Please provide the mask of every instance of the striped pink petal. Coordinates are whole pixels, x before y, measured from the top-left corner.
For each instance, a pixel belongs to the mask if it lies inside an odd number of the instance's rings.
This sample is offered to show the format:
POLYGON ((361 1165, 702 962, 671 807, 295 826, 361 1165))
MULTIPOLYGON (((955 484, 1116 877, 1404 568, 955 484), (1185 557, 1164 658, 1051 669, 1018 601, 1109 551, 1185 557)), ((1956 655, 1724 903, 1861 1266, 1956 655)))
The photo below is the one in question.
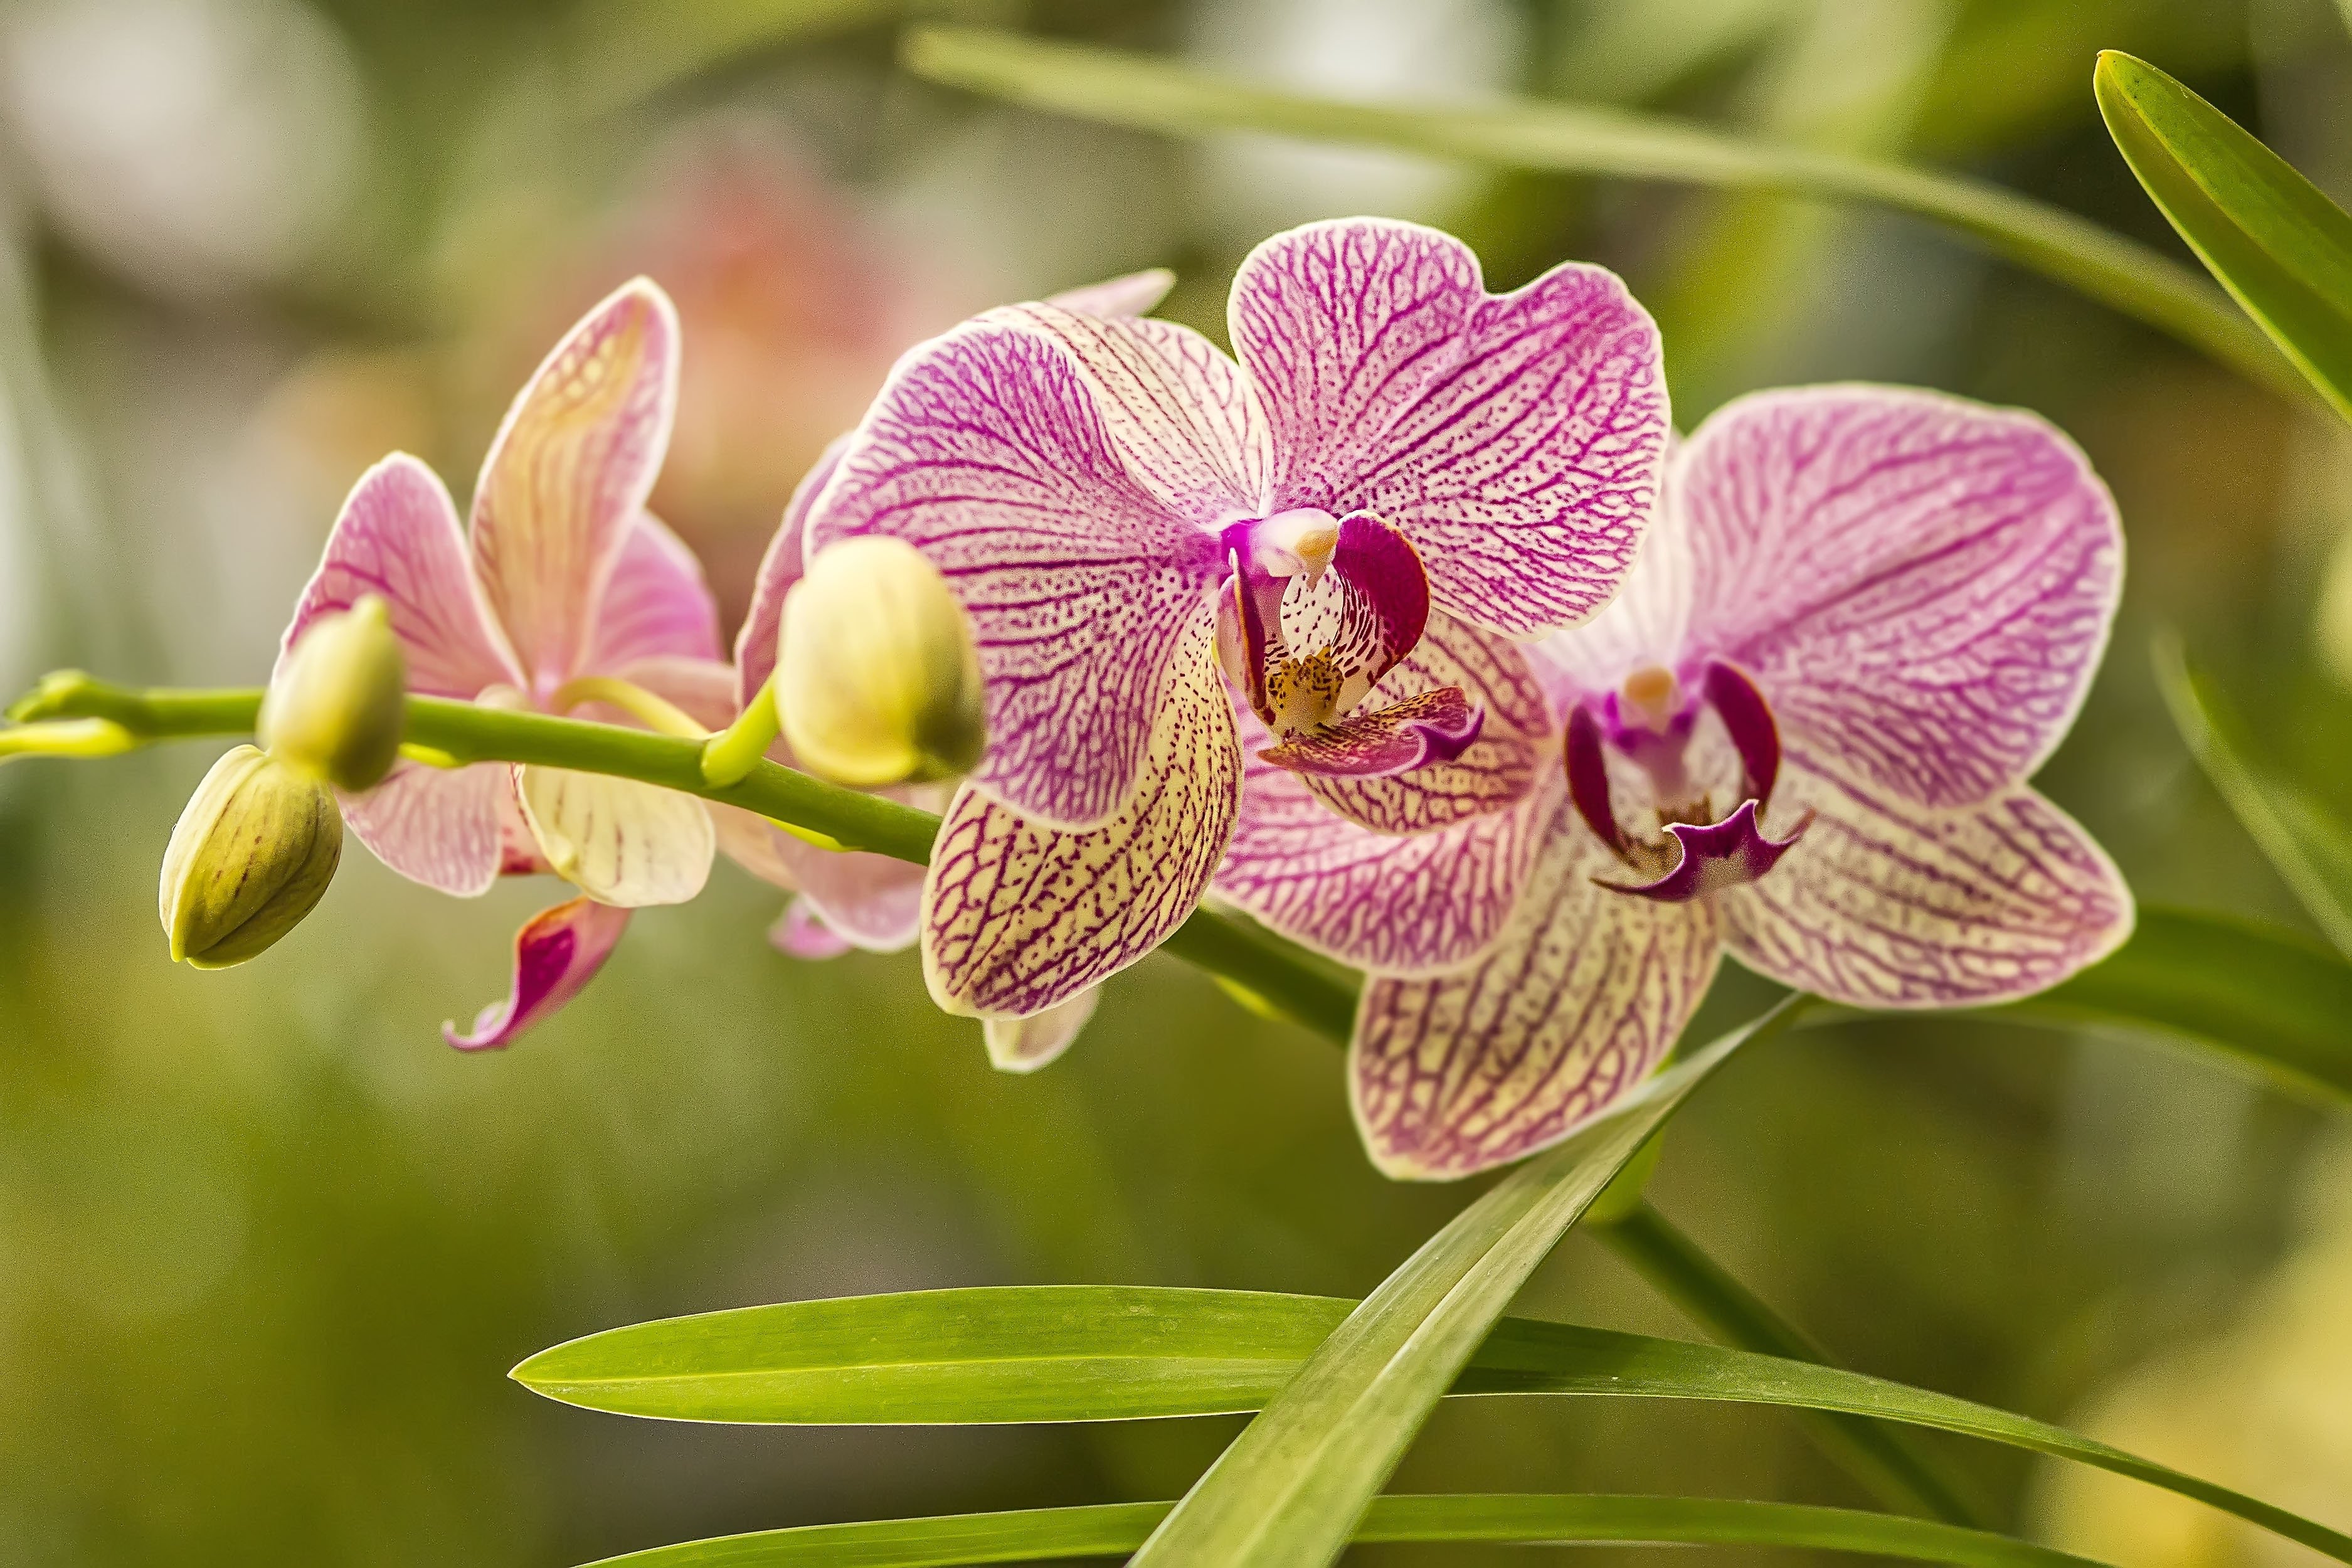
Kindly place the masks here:
POLYGON ((598 609, 592 645, 583 666, 587 672, 606 673, 640 660, 662 658, 694 659, 716 663, 721 659, 718 609, 698 561, 682 540, 649 512, 640 512, 626 536, 598 609))
POLYGON ((1108 822, 1138 785, 1157 714, 1174 699, 1171 658, 1181 633, 1203 605, 1218 567, 1213 540, 1179 515, 1130 467, 1094 401, 1103 367, 1081 367, 1065 344, 1003 320, 971 321, 905 357, 859 428, 808 519, 808 542, 814 549, 852 533, 884 533, 913 543, 947 576, 971 620, 986 680, 990 751, 972 780, 982 792, 1044 823, 1081 830, 1108 822))
POLYGON ((1226 695, 1211 651, 1206 613, 1187 630, 1173 664, 1168 694, 1156 711, 1137 786, 1108 821, 1088 831, 1062 831, 1025 818, 967 784, 957 794, 940 833, 923 897, 923 955, 926 978, 935 1001, 951 1014, 1028 1016, 1068 1000, 1141 958, 1190 917, 1225 849, 1237 809, 1241 763, 1226 695))
POLYGON ((1423 553, 1436 603, 1457 618, 1525 638, 1581 621, 1605 603, 1624 577, 1654 503, 1670 420, 1656 328, 1614 275, 1598 268, 1565 264, 1507 296, 1486 294, 1475 256, 1456 239, 1412 224, 1361 218, 1309 225, 1262 243, 1237 272, 1231 299, 1232 340, 1272 431, 1271 509, 1318 507, 1338 515, 1368 510, 1402 530, 1423 553))
POLYGON ((596 614, 606 583, 646 503, 667 447, 677 395, 678 330, 672 303, 652 281, 641 278, 618 289, 572 330, 521 391, 492 444, 474 498, 471 538, 475 572, 539 697, 582 670, 593 643, 596 614))
POLYGON ((1570 1134, 1654 1071, 1702 999, 1718 962, 1721 943, 1711 902, 1662 904, 1607 892, 1591 882, 1617 864, 1571 816, 1564 801, 1555 804, 1534 873, 1502 938, 1483 958, 1465 968, 1427 979, 1373 978, 1360 1004, 1349 1058, 1355 1118, 1375 1165, 1399 1179, 1452 1180, 1521 1158, 1570 1134))
POLYGON ((2113 500, 2079 450, 2041 417, 1927 392, 1871 386, 1830 386, 1757 394, 1708 418, 1677 456, 1671 495, 1688 529, 1691 570, 1690 651, 1731 658, 1756 679, 1790 745, 1892 797, 1938 808, 1992 801, 2034 773, 2072 724, 2105 645, 2121 589, 2122 542, 2113 500))
POLYGON ((1762 879, 1718 897, 1729 949, 1748 968, 1790 985, 1862 1008, 1924 1008, 1974 1005, 2015 999, 2053 985, 2109 953, 2129 934, 2135 915, 2132 895, 2110 859, 2087 833, 2038 793, 2021 785, 1969 806, 1929 812, 1889 792, 1839 780, 1792 752, 1775 799, 1774 816, 1811 810, 1816 816, 1801 842, 1762 879))
POLYGON ((834 472, 851 438, 845 435, 830 443, 793 491, 776 535, 772 538, 759 567, 749 608, 735 644, 739 710, 747 705, 772 675, 778 655, 783 598, 800 579, 805 570, 805 532, 808 512, 834 472))
POLYGON ((512 807, 509 769, 502 764, 481 764, 446 771, 403 761, 375 787, 360 795, 339 794, 346 824, 356 837, 391 869, 413 880, 457 897, 475 897, 487 891, 507 866, 505 826, 512 807))
POLYGON ((626 929, 630 912, 582 897, 540 912, 524 924, 516 936, 513 976, 509 995, 483 1008, 469 1033, 460 1033, 453 1022, 442 1027, 449 1045, 465 1051, 504 1048, 534 1025, 560 1009, 593 977, 626 929))

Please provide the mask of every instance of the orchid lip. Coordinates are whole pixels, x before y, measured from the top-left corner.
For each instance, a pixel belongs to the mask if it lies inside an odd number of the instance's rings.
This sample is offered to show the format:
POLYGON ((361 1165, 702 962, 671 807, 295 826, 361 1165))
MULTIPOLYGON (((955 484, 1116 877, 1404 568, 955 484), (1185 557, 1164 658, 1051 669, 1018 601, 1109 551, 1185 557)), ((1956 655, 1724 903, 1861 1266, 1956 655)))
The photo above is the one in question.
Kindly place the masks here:
POLYGON ((1722 821, 1706 825, 1672 823, 1664 829, 1677 849, 1677 859, 1664 873, 1646 883, 1627 883, 1595 878, 1596 884, 1611 890, 1664 902, 1684 902, 1762 879, 1812 825, 1813 816, 1809 810, 1786 837, 1776 840, 1766 836, 1760 825, 1759 802, 1750 797, 1722 821))

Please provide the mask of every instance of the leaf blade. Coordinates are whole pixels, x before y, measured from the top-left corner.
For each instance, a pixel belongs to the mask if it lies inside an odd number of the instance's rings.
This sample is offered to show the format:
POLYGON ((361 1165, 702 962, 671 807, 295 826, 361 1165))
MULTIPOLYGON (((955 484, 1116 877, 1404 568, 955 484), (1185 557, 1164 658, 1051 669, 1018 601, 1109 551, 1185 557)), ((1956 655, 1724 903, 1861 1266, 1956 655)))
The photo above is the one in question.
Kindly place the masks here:
MULTIPOLYGON (((1858 1552, 1969 1568, 2080 1568, 2086 1559, 2012 1539, 1947 1524, 1837 1508, 1728 1500, 1599 1495, 1402 1495, 1376 1500, 1354 1539, 1365 1542, 1553 1542, 1769 1545, 1858 1552)), ((668 1546, 605 1560, 593 1568, 944 1568, 958 1564, 1114 1554, 1134 1549, 1174 1504, 1152 1501, 779 1530, 668 1546)))

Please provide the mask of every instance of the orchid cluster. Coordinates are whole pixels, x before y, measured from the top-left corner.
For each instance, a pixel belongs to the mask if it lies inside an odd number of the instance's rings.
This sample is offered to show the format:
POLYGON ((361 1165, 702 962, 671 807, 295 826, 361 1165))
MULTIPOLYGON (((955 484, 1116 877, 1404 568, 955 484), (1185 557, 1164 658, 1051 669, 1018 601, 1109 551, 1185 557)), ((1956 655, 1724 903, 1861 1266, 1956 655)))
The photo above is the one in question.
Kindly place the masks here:
POLYGON ((745 811, 631 780, 530 765, 441 766, 412 747, 379 783, 340 792, 352 833, 399 873, 458 897, 512 875, 551 871, 577 889, 518 935, 513 990, 451 1044, 502 1047, 581 989, 638 908, 692 899, 719 851, 794 895, 775 940, 801 957, 915 943, 936 1003, 981 1021, 998 1066, 1032 1070, 1068 1046, 1105 983, 1213 900, 1368 975, 1349 1054, 1354 1111, 1373 1161, 1396 1177, 1458 1178, 1563 1139, 1657 1068, 1729 953, 1769 979, 1862 1008, 1976 1007, 2038 992, 2108 953, 2130 931, 2132 898, 2102 849, 2026 782, 2067 732, 2100 658, 2121 589, 2121 535, 2111 498, 2074 446, 2041 418, 1924 392, 1851 384, 1754 395, 1676 437, 1653 321, 1611 272, 1573 263, 1496 296, 1460 242, 1417 225, 1364 219, 1307 226, 1260 245, 1233 280, 1229 355, 1199 332, 1148 316, 1170 281, 1158 272, 985 313, 906 353, 864 417, 803 481, 768 553, 730 660, 698 565, 646 507, 671 427, 680 346, 674 311, 650 281, 625 286, 572 331, 515 401, 461 520, 442 482, 412 458, 385 458, 352 492, 284 640, 288 660, 320 618, 380 600, 416 693, 701 736, 741 732, 776 761, 823 766, 812 716, 938 685, 975 742, 849 781, 944 811, 929 868, 835 847, 745 811), (929 575, 926 659, 868 681, 852 613, 829 613, 820 563, 856 550, 929 575))

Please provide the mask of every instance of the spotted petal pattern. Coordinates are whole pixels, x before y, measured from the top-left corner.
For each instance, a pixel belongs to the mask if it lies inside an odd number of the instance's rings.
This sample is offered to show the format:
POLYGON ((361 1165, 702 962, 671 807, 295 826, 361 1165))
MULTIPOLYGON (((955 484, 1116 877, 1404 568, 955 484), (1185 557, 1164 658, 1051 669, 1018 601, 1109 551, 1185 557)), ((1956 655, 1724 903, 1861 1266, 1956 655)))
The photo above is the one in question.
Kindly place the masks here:
POLYGON ((1562 787, 1555 770, 1548 785, 1516 805, 1464 818, 1440 829, 1403 836, 1375 833, 1337 816, 1312 795, 1302 778, 1273 764, 1253 758, 1246 770, 1241 817, 1214 887, 1219 894, 1286 937, 1349 965, 1392 976, 1422 975, 1459 967, 1492 945, 1511 914, 1562 787))
POLYGON ((1372 689, 1363 707, 1373 712, 1435 690, 1456 689, 1483 717, 1474 742, 1453 757, 1396 776, 1368 778, 1307 773, 1301 782, 1326 807, 1352 822, 1387 835, 1432 832, 1505 808, 1528 796, 1551 750, 1554 721, 1549 705, 1524 652, 1509 640, 1434 612, 1420 644, 1372 689))
POLYGON ((1755 677, 1790 740, 1848 775, 1902 799, 1938 808, 1988 801, 2033 773, 2072 724, 2103 649, 2120 592, 2123 541, 2112 500, 2077 447, 2040 417, 1929 393, 1882 387, 1832 386, 1757 394, 1713 415, 1679 454, 1671 488, 1691 537, 1693 651, 1731 658, 1755 677))
POLYGON ((1950 1007, 2007 1001, 2045 989, 2109 953, 2130 933, 2135 905, 2118 870, 2089 835, 2040 795, 2022 785, 1973 805, 1937 813, 1825 773, 1808 757, 1790 756, 1774 812, 1810 810, 1817 815, 1808 832, 1767 878, 1720 896, 1727 939, 1735 957, 1764 975, 1852 1005, 1874 1008, 1950 1007))
POLYGON ((642 278, 622 287, 572 330, 521 391, 488 451, 474 500, 471 538, 476 572, 530 679, 529 689, 540 696, 583 669, 605 584, 652 489, 668 438, 677 396, 678 331, 675 310, 659 289, 642 278))
POLYGON ((1129 468, 1095 408, 1087 377, 1059 344, 1017 325, 972 321, 906 357, 872 408, 808 520, 813 549, 851 533, 884 533, 913 543, 946 575, 971 619, 986 680, 991 749, 972 781, 980 790, 1044 824, 1081 830, 1108 822, 1137 786, 1156 716, 1172 699, 1171 654, 1205 601, 1218 566, 1213 539, 1172 513, 1129 468))
POLYGON ((934 1001, 953 1014, 1028 1016, 1068 1000, 1141 958, 1191 915, 1223 853, 1237 809, 1241 766, 1225 692, 1212 654, 1206 613, 1189 628, 1173 661, 1167 700, 1158 710, 1136 789, 1108 822, 1088 831, 1062 831, 1026 819, 968 784, 959 792, 944 820, 923 892, 924 969, 934 1001))
POLYGON ((509 995, 482 1009, 471 1032, 460 1034, 454 1023, 445 1023, 442 1032, 451 1046, 468 1051, 505 1047, 533 1024, 560 1009, 595 975, 626 928, 630 911, 582 897, 544 910, 525 923, 516 937, 513 978, 509 995))
POLYGON ((1489 630, 1525 638, 1578 623, 1603 605, 1625 576, 1654 502, 1671 421, 1655 325, 1611 272, 1565 264, 1507 296, 1486 295, 1475 256, 1456 239, 1417 225, 1361 218, 1306 226, 1262 243, 1237 272, 1231 302, 1233 342, 1268 418, 1276 454, 1270 507, 1372 511, 1402 530, 1423 552, 1439 607, 1489 630))
POLYGON ((1351 1091, 1358 1125, 1376 1166, 1399 1179, 1454 1179, 1523 1157, 1569 1135, 1651 1073, 1696 1009, 1714 974, 1721 947, 1712 902, 1661 904, 1607 892, 1591 881, 1617 865, 1559 802, 1547 823, 1544 848, 1509 926, 1491 952, 1471 966, 1427 980, 1373 979, 1360 1003, 1350 1056, 1351 1091))

